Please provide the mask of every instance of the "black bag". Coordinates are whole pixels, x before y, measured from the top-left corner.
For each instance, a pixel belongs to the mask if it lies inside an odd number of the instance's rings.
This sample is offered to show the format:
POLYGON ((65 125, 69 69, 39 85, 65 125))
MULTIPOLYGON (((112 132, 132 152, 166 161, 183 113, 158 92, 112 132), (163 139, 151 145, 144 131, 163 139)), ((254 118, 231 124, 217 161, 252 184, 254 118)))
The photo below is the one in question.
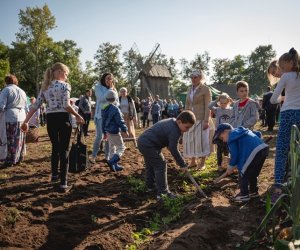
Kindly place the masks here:
POLYGON ((85 170, 89 167, 89 162, 88 155, 87 146, 84 142, 84 138, 83 136, 82 129, 79 129, 79 126, 77 126, 74 136, 74 138, 69 154, 69 172, 73 173, 77 173, 81 172, 85 170))

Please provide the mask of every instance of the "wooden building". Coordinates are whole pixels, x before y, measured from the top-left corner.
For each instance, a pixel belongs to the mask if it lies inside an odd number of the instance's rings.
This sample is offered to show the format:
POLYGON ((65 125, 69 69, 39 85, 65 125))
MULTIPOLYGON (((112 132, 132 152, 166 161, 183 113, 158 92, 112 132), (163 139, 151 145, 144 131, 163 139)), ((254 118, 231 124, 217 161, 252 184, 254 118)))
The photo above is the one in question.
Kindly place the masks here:
POLYGON ((139 75, 140 83, 140 96, 142 99, 146 98, 150 96, 150 92, 154 98, 155 95, 159 95, 161 99, 167 99, 169 96, 169 81, 171 77, 171 75, 167 67, 163 65, 159 65, 155 64, 156 65, 149 64, 149 66, 144 67, 142 71, 141 71, 139 75))

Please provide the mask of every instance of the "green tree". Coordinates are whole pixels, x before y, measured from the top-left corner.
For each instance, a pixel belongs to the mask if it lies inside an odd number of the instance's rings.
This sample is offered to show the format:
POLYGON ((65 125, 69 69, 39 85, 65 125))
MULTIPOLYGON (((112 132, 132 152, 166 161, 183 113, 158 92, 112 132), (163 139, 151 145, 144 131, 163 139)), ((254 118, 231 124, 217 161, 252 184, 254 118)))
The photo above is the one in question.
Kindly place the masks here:
POLYGON ((200 69, 206 73, 208 76, 209 74, 209 64, 211 57, 210 57, 208 52, 206 51, 202 54, 196 54, 195 58, 190 63, 190 68, 192 69, 196 68, 200 69))
POLYGON ((140 55, 136 53, 133 49, 130 49, 130 50, 123 53, 123 70, 125 77, 125 82, 127 86, 130 86, 131 91, 134 92, 135 84, 135 80, 137 80, 136 78, 139 72, 138 68, 136 64, 137 60, 142 60, 142 58, 139 58, 140 55))
POLYGON ((252 52, 248 58, 248 64, 247 73, 249 77, 249 85, 250 91, 251 93, 260 95, 265 91, 267 86, 269 85, 266 73, 267 68, 271 60, 276 56, 276 52, 273 49, 272 45, 266 45, 264 46, 259 46, 252 52))
POLYGON ((213 72, 212 78, 213 82, 218 83, 227 84, 231 81, 229 71, 231 62, 229 59, 225 58, 218 58, 213 60, 213 68, 214 74, 213 72))
POLYGON ((225 84, 229 84, 234 83, 240 80, 244 80, 247 81, 248 79, 246 67, 247 58, 243 56, 239 55, 238 55, 236 56, 235 56, 233 60, 232 60, 225 58, 218 58, 213 60, 213 68, 214 74, 213 72, 212 78, 213 82, 225 84))
POLYGON ((72 95, 78 96, 84 93, 87 88, 91 88, 94 82, 82 82, 88 79, 82 78, 83 71, 81 66, 80 59, 81 49, 77 47, 77 43, 72 40, 65 40, 61 41, 55 43, 54 47, 52 47, 52 51, 53 55, 51 56, 53 62, 61 62, 68 66, 70 70, 70 73, 67 80, 71 83, 72 89, 72 95))
POLYGON ((181 66, 180 77, 183 79, 187 79, 189 78, 189 74, 191 70, 190 71, 189 62, 187 59, 183 58, 181 58, 180 61, 180 68, 181 66))
POLYGON ((37 94, 39 90, 39 83, 41 80, 41 68, 40 64, 41 60, 41 54, 44 49, 49 41, 48 33, 55 27, 55 18, 46 4, 41 8, 37 7, 33 8, 28 7, 24 10, 20 10, 19 17, 19 23, 21 26, 18 33, 16 34, 17 42, 26 43, 31 50, 31 52, 34 57, 32 61, 34 65, 34 71, 31 72, 34 76, 34 81, 36 88, 37 94))
POLYGON ((95 66, 95 71, 96 73, 99 77, 106 72, 108 72, 112 73, 117 81, 117 86, 119 87, 124 85, 124 80, 122 76, 122 64, 120 60, 120 54, 121 46, 120 44, 114 45, 108 42, 107 42, 100 45, 94 57, 95 61, 96 61, 95 66))
POLYGON ((95 83, 99 78, 95 73, 95 70, 92 62, 90 61, 86 61, 85 64, 85 68, 80 70, 80 76, 79 81, 74 84, 71 81, 72 85, 72 96, 79 97, 80 95, 85 93, 86 89, 90 89, 93 88, 95 83))
POLYGON ((9 47, 5 45, 5 44, 0 41, 0 88, 1 90, 4 86, 4 79, 7 74, 9 74, 10 69, 9 58, 9 47))
POLYGON ((206 51, 202 54, 196 54, 196 55, 193 60, 190 61, 190 62, 184 58, 180 59, 181 69, 181 74, 180 74, 183 79, 189 79, 190 77, 190 73, 191 73, 193 69, 200 69, 205 72, 205 74, 209 75, 209 65, 211 58, 209 55, 210 54, 206 51))
POLYGON ((29 95, 36 95, 35 75, 31 72, 35 72, 35 66, 34 64, 35 58, 30 47, 26 43, 20 42, 13 42, 12 47, 9 52, 9 58, 11 70, 11 73, 16 75, 19 81, 19 83, 20 87, 24 89, 28 96, 29 95))

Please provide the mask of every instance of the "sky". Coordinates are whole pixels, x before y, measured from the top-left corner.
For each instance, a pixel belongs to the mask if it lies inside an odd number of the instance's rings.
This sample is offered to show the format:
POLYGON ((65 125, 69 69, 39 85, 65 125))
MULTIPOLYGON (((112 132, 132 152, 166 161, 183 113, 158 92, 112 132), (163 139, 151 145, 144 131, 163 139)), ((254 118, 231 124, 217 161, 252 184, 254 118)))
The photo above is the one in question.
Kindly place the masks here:
POLYGON ((233 58, 236 54, 249 55, 257 46, 271 44, 279 56, 293 47, 300 50, 300 36, 299 32, 300 22, 300 0, 294 0, 154 0, 150 1, 142 0, 52 0, 46 1, 36 0, 0 0, 0 40, 9 46, 15 39, 15 34, 20 28, 18 17, 19 11, 28 7, 41 7, 46 3, 55 17, 57 27, 48 34, 56 41, 67 39, 74 40, 82 50, 80 61, 92 60, 100 44, 104 42, 109 42, 122 45, 122 52, 129 50, 135 41, 142 55, 147 55, 158 41, 161 46, 161 51, 168 56, 172 56, 176 59, 185 58, 192 60, 196 54, 208 51, 212 58, 233 58))

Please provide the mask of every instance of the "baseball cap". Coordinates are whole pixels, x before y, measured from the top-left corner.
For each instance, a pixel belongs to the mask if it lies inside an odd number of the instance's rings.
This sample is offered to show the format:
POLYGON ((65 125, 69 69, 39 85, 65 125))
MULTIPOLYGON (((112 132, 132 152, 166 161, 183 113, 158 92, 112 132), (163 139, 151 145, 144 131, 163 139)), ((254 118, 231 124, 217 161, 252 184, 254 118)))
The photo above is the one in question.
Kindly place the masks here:
POLYGON ((193 69, 190 75, 190 77, 193 77, 202 76, 202 72, 198 69, 193 69))
POLYGON ((228 123, 221 123, 223 124, 219 124, 217 128, 213 137, 213 142, 219 139, 220 134, 226 130, 231 130, 234 128, 228 123))

